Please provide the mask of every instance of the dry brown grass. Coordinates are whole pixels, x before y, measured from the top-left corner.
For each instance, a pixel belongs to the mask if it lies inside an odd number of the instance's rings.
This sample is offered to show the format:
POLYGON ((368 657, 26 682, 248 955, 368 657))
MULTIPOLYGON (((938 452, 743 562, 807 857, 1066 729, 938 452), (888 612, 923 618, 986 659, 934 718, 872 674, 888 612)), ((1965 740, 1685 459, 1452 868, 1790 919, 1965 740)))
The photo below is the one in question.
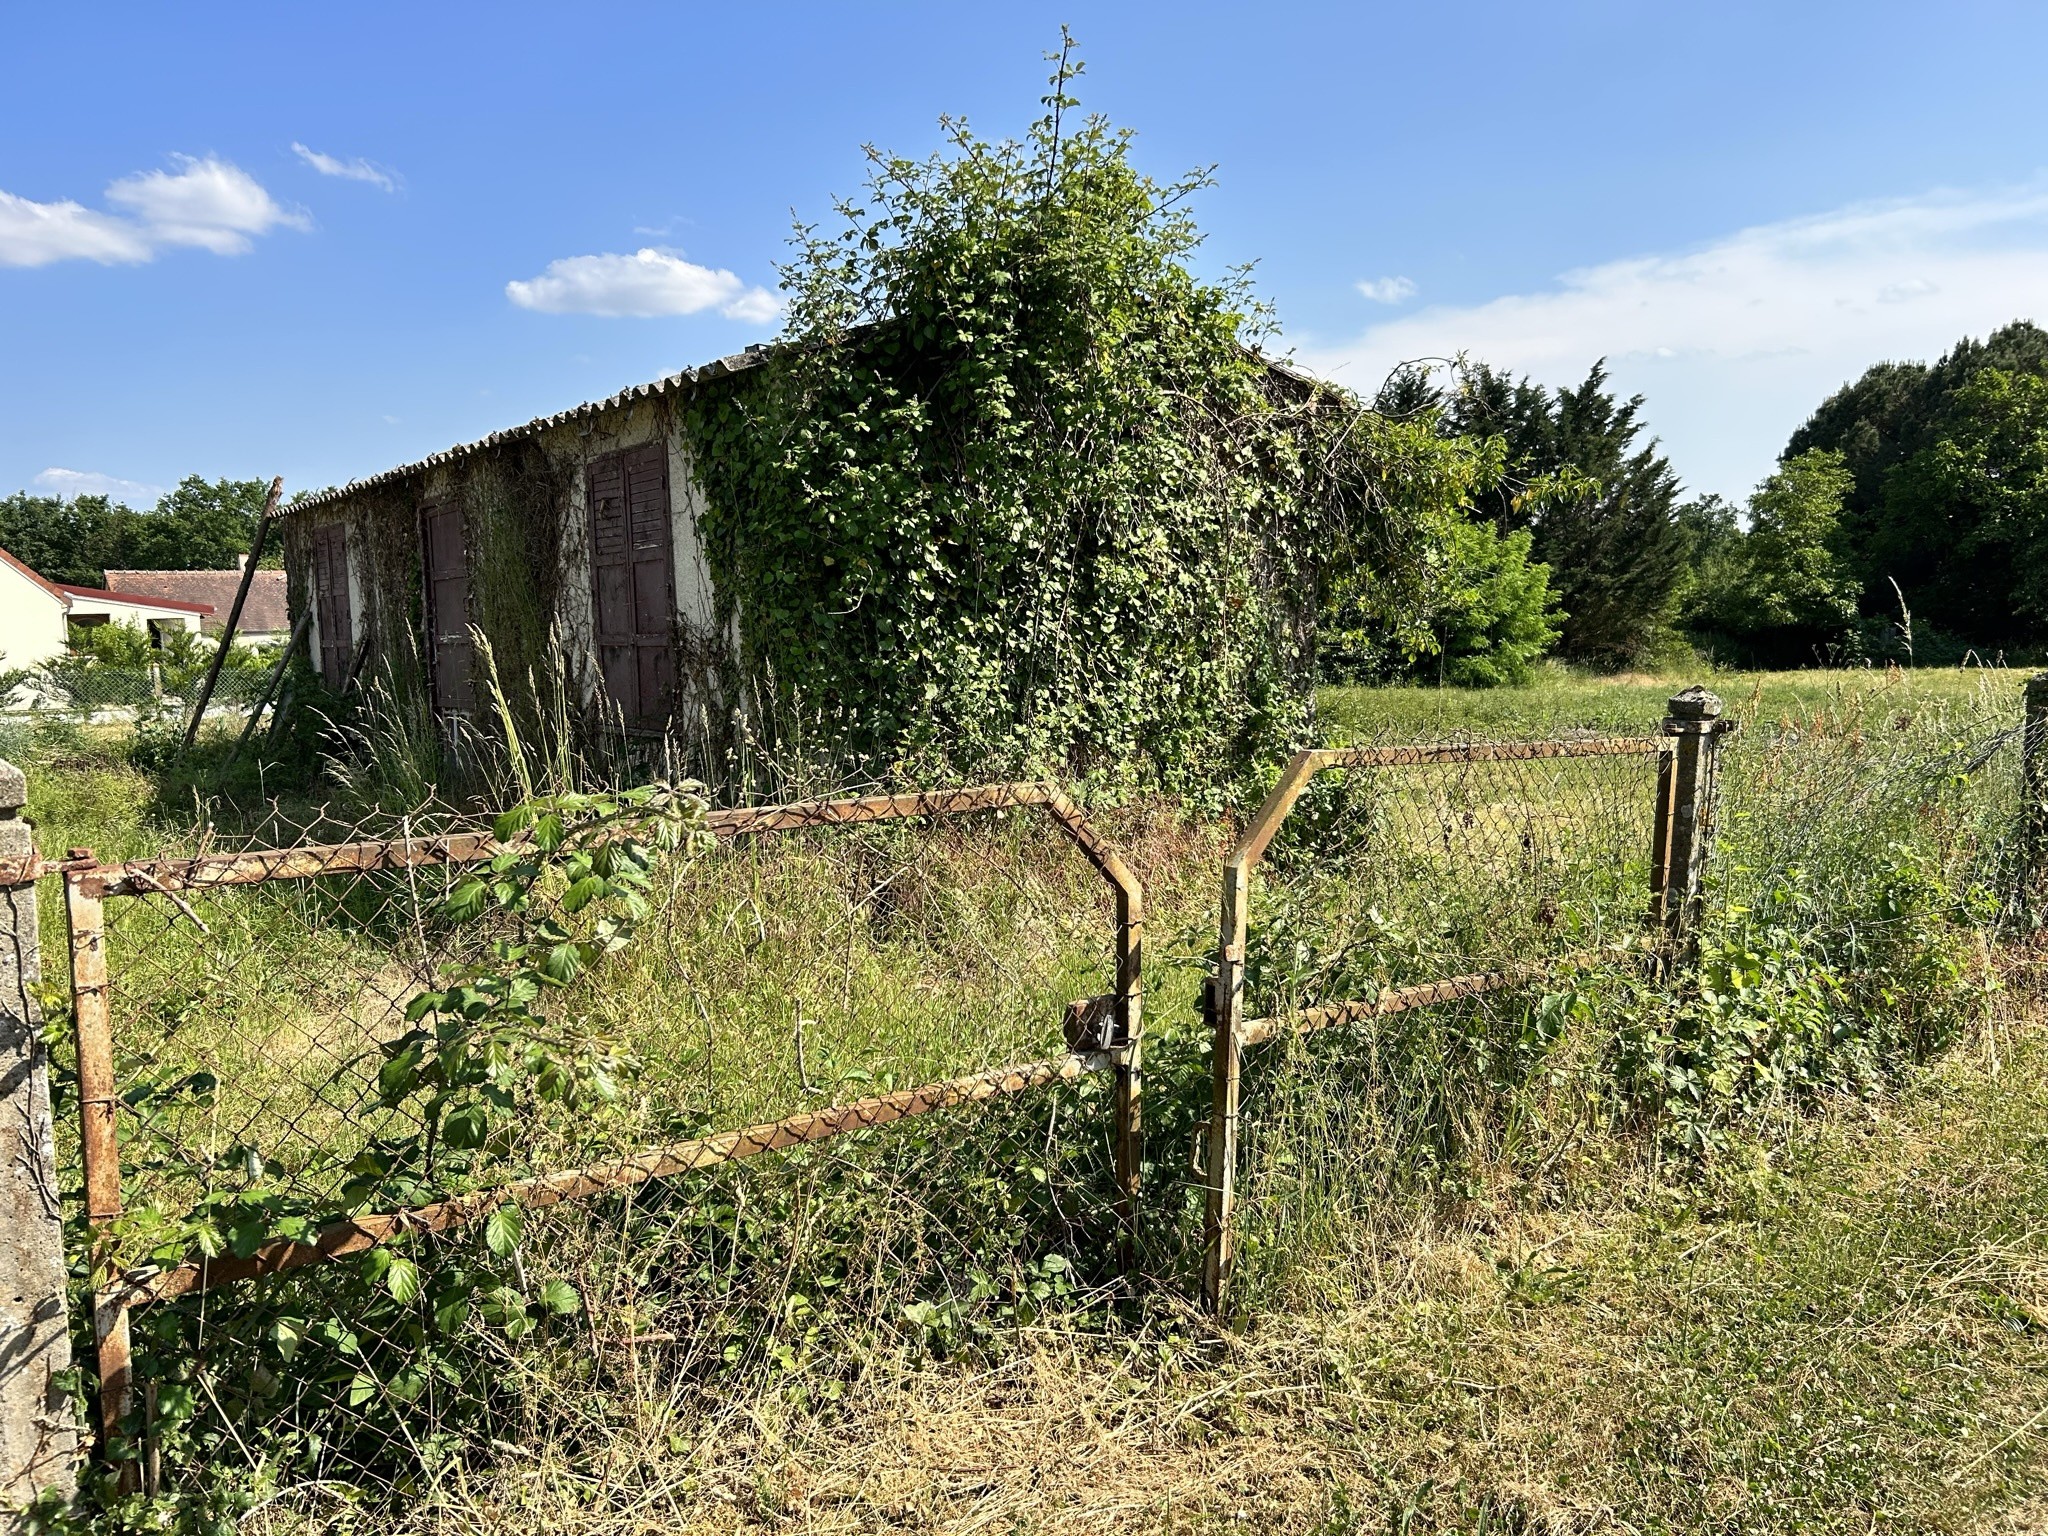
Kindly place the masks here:
MULTIPOLYGON (((1467 1207, 1455 1223, 1418 1224, 1350 1278, 1355 1304, 1312 1315, 1269 1315, 1239 1336, 1161 1301, 1140 1333, 1018 1332, 1000 1357, 940 1364, 897 1355, 873 1362, 831 1410, 795 1409, 781 1393, 704 1411, 647 1362, 603 1443, 537 1440, 450 1484, 400 1526, 407 1536, 852 1536, 857 1533, 1373 1532, 1930 1531, 2025 1536, 2048 1529, 2048 1030, 2023 966, 1996 1028, 1886 1105, 1853 1105, 1755 1137, 1701 1180, 1663 1181, 1643 1170, 1543 1211, 1467 1207)), ((302 1490, 250 1523, 261 1532, 356 1529, 345 1512, 302 1490)))

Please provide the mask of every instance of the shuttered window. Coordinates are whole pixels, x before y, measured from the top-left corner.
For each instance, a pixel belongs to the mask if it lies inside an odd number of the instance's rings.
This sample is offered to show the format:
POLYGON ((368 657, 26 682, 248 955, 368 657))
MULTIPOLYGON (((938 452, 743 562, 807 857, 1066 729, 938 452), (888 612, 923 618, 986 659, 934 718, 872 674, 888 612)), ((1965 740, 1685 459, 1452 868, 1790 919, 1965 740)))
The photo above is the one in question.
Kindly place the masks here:
POLYGON ((343 524, 330 524, 314 529, 312 544, 315 614, 319 636, 319 670, 329 688, 339 693, 348 679, 354 648, 349 592, 346 533, 343 524))
POLYGON ((469 711, 473 703, 472 650, 468 627, 469 580, 463 518, 460 508, 430 507, 422 512, 422 532, 427 650, 435 709, 441 713, 469 711))
POLYGON ((664 722, 672 710, 675 674, 673 545, 665 444, 654 443, 593 459, 587 469, 587 494, 590 516, 596 647, 605 690, 631 723, 650 726, 664 722))

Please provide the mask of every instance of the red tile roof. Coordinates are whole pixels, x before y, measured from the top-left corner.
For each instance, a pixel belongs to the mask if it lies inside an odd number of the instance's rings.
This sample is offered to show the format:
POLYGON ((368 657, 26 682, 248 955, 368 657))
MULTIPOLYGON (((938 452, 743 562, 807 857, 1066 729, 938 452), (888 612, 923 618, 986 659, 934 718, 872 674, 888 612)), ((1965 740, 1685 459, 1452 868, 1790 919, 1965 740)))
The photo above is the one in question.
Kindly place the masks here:
MULTIPOLYGON (((150 594, 150 601, 168 599, 206 606, 214 616, 202 626, 207 632, 218 632, 224 625, 243 575, 239 570, 157 571, 110 570, 104 573, 109 586, 131 593, 150 594)), ((258 568, 237 626, 240 632, 261 634, 286 632, 291 626, 286 590, 286 574, 283 570, 258 568)))
POLYGON ((8 553, 4 548, 0 548, 0 560, 58 599, 61 604, 65 602, 64 594, 58 587, 41 576, 31 568, 8 553))

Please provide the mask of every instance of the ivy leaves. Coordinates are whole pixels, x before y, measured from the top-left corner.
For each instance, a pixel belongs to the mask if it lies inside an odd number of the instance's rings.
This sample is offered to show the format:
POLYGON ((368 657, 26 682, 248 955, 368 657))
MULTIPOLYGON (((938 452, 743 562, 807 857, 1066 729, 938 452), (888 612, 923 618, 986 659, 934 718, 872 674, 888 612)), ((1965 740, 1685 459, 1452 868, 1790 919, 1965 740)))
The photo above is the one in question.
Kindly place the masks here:
MULTIPOLYGON (((537 796, 497 819, 493 857, 461 876, 433 911, 412 913, 462 959, 409 1001, 401 1033, 334 1072, 352 1095, 368 1080, 371 1135, 354 1150, 324 1141, 293 1147, 289 1166, 251 1143, 233 1143, 208 1159, 205 1192, 176 1215, 140 1204, 123 1218, 120 1243, 168 1266, 192 1256, 247 1259, 278 1239, 313 1244, 338 1218, 415 1210, 513 1178, 535 1122, 550 1111, 588 1112, 613 1094, 630 1064, 576 1013, 580 981, 631 945, 649 910, 649 887, 666 863, 705 846, 704 803, 694 785, 657 784, 610 794, 537 796)), ((528 1275, 526 1212, 503 1199, 468 1231, 433 1240, 400 1231, 347 1262, 320 1268, 318 1284, 269 1286, 236 1304, 248 1351, 236 1354, 234 1372, 214 1374, 192 1335, 193 1315, 172 1306, 135 1313, 139 1373, 158 1387, 152 1443, 189 1463, 243 1450, 237 1426, 279 1415, 324 1428, 298 1445, 272 1440, 279 1454, 317 1465, 351 1434, 438 1454, 461 1439, 449 1417, 490 1402, 505 1344, 576 1319, 585 1300, 569 1280, 528 1275), (432 1431, 423 1429, 419 1403, 433 1402, 432 1431)), ((178 1110, 212 1104, 218 1087, 210 1073, 142 1072, 128 1097, 130 1155, 153 1158, 175 1143, 178 1110)))
POLYGON ((1310 704, 1319 573, 1331 560, 1371 559, 1375 615, 1417 584, 1426 523, 1462 495, 1461 446, 1378 422, 1353 399, 1273 368, 1253 350, 1270 326, 1242 271, 1208 282, 1193 270, 1202 235, 1189 209, 1208 172, 1157 182, 1131 164, 1128 134, 1072 106, 1073 64, 1062 64, 1044 116, 1023 142, 989 143, 950 123, 947 151, 923 161, 875 154, 865 195, 840 205, 834 226, 801 229, 783 283, 790 296, 788 343, 759 368, 690 398, 685 419, 708 504, 698 526, 755 677, 769 677, 824 751, 882 766, 1010 775, 1050 770, 1209 790, 1302 736, 1310 704))

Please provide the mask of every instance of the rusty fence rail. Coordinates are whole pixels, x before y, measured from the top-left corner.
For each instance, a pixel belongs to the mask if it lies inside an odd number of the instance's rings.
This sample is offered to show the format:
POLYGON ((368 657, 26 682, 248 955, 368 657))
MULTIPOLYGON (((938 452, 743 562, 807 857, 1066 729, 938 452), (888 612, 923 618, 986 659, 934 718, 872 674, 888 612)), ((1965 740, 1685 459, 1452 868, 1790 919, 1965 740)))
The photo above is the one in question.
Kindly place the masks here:
MULTIPOLYGON (((1108 990, 1065 1007, 1063 1053, 887 1091, 727 1131, 699 1134, 393 1211, 336 1215, 313 1229, 220 1253, 195 1252, 167 1267, 126 1265, 113 1238, 123 1212, 122 1119, 139 1087, 116 1071, 118 964, 109 965, 109 904, 146 903, 205 931, 205 917, 191 905, 241 889, 290 882, 309 888, 366 875, 407 881, 437 871, 445 880, 507 848, 488 833, 464 830, 100 865, 83 849, 37 873, 62 873, 69 928, 81 1159, 86 1212, 94 1237, 91 1266, 102 1447, 116 1446, 137 1409, 129 1314, 135 1310, 368 1251, 395 1238, 442 1232, 483 1220, 504 1206, 540 1209, 953 1107, 978 1104, 1100 1073, 1111 1074, 1111 1137, 1121 1261, 1128 1265, 1133 1253, 1142 1152, 1141 1097, 1143 887, 1119 851, 1060 788, 1044 783, 1005 783, 960 790, 826 800, 707 812, 704 828, 723 846, 799 831, 1021 811, 1048 819, 1080 852, 1109 895, 1108 990)), ((365 986, 379 1015, 395 1014, 409 989, 429 983, 431 955, 384 993, 365 986)), ((147 944, 131 947, 130 965, 147 964, 147 944)), ((212 1151, 190 1159, 210 1179, 212 1151)), ((132 1457, 123 1469, 131 1483, 139 1477, 132 1457)), ((271 1134, 311 1134, 298 1125, 271 1134)), ((256 1050, 287 1048, 258 1040, 256 1050)))

